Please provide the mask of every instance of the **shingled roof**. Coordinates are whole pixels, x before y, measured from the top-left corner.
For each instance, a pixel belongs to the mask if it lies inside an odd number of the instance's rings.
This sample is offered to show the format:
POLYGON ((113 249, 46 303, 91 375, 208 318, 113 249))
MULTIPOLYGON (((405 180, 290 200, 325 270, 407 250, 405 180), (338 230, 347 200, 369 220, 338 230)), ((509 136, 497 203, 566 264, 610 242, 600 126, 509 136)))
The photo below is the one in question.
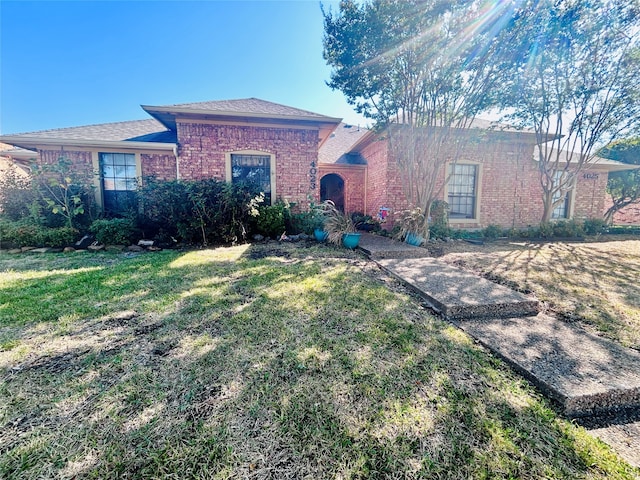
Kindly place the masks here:
POLYGON ((325 164, 366 164, 366 162, 360 153, 352 152, 353 146, 364 136, 370 131, 366 129, 346 124, 342 122, 329 137, 319 150, 318 161, 325 164))
POLYGON ((328 117, 313 112, 255 98, 248 98, 244 99, 237 99, 199 102, 168 105, 161 107, 148 107, 151 108, 169 108, 184 109, 222 113, 255 114, 271 116, 275 115, 282 116, 307 117, 311 119, 325 119, 328 117))
POLYGON ((176 143, 175 133, 165 128, 161 123, 154 119, 139 120, 99 124, 44 130, 6 135, 12 137, 27 137, 37 139, 83 140, 130 141, 176 143))

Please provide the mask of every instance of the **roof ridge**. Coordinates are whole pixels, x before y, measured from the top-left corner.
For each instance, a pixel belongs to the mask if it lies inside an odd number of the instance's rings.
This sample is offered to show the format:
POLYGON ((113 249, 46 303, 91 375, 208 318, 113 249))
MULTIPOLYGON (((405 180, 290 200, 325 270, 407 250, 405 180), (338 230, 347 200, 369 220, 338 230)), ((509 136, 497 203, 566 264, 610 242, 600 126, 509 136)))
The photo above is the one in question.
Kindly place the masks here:
MULTIPOLYGON (((225 105, 234 104, 240 104, 243 102, 256 102, 260 104, 273 106, 306 115, 316 117, 326 117, 326 115, 280 103, 255 97, 248 97, 244 98, 227 99, 215 100, 207 100, 196 102, 189 102, 166 105, 159 105, 156 107, 186 107, 197 108, 199 104, 200 106, 210 105, 218 105, 221 107, 220 111, 229 111, 223 108, 225 105)), ((249 110, 243 113, 250 113, 250 110, 249 110)), ((203 108, 204 111, 209 109, 203 108)), ((242 112, 239 108, 237 111, 242 112)))
POLYGON ((160 127, 167 128, 159 122, 154 118, 147 118, 145 119, 129 120, 114 122, 106 122, 63 127, 41 130, 32 131, 24 132, 20 132, 9 134, 2 134, 2 136, 24 135, 28 135, 34 133, 40 134, 44 133, 53 132, 58 132, 66 130, 83 128, 90 127, 96 127, 109 126, 122 125, 143 122, 152 122, 156 123, 160 127))

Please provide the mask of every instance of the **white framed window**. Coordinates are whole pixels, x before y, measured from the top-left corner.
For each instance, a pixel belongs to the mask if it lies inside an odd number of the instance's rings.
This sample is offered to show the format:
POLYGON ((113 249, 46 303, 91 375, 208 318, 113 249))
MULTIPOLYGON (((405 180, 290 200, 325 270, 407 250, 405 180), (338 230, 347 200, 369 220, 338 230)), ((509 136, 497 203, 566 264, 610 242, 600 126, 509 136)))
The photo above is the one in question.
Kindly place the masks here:
MULTIPOLYGON (((570 218, 570 209, 571 189, 564 192, 557 190, 552 197, 552 202, 555 206, 553 209, 551 217, 553 219, 566 219, 570 218)), ((555 171, 553 179, 554 187, 562 181, 562 171, 555 171)))
POLYGON ((449 165, 449 180, 447 184, 447 201, 449 205, 449 218, 453 220, 458 219, 477 219, 478 191, 479 164, 472 164, 456 163, 449 165))

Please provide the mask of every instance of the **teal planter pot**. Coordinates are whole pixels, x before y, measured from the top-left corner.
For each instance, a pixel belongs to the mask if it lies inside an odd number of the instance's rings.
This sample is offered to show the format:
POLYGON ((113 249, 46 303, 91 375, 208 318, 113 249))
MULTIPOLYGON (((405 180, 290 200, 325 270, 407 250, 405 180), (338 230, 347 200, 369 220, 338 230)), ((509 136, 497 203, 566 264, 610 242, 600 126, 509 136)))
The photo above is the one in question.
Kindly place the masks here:
POLYGON ((413 246, 419 246, 424 242, 424 238, 414 233, 407 233, 405 240, 406 243, 413 246))
POLYGON ((354 249, 358 246, 361 234, 359 233, 345 233, 342 238, 343 244, 346 248, 350 249, 354 249))
POLYGON ((319 242, 324 242, 327 238, 329 233, 325 231, 320 229, 315 229, 314 231, 314 235, 315 239, 319 242))

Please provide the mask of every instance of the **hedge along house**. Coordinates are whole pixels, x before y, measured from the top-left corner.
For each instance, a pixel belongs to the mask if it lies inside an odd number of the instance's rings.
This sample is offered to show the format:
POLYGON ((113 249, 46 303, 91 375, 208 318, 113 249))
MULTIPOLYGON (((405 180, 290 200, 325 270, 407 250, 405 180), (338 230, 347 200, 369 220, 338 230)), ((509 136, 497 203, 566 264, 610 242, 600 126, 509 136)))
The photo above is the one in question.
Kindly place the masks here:
MULTIPOLYGON (((535 152, 537 147, 536 134, 503 127, 498 128, 489 121, 476 120, 469 129, 453 129, 449 144, 439 152, 444 163, 438 178, 439 199, 447 201, 450 209, 449 222, 453 228, 482 228, 492 224, 508 228, 521 228, 540 223, 543 211, 542 192, 535 152)), ((405 186, 386 131, 379 132, 343 127, 337 129, 321 148, 320 159, 321 184, 331 177, 331 183, 344 184, 344 202, 348 211, 362 211, 374 216, 387 216, 387 225, 392 227, 395 217, 394 212, 410 207, 405 198, 405 186), (360 183, 365 188, 353 190, 350 186, 360 183)), ((607 178, 610 171, 630 169, 629 165, 599 158, 579 174, 574 185, 553 212, 553 219, 566 219, 601 218, 605 210, 607 178)))
MULTIPOLYGON (((76 173, 95 185, 96 201, 106 212, 117 212, 124 207, 141 181, 150 176, 163 180, 190 180, 214 178, 231 182, 252 179, 260 184, 270 202, 280 199, 295 203, 304 210, 310 201, 333 200, 343 211, 367 213, 375 217, 382 212, 389 212, 388 227, 393 224, 394 212, 408 207, 398 166, 384 134, 340 123, 339 119, 257 99, 217 101, 162 106, 141 106, 152 118, 141 120, 58 129, 1 136, 0 141, 15 146, 13 159, 23 163, 27 157, 51 164, 62 156, 72 162, 76 173)), ((539 223, 542 216, 542 197, 537 164, 534 159, 535 135, 525 132, 490 129, 488 123, 478 121, 475 128, 456 130, 452 136, 451 148, 440 153, 448 160, 440 175, 441 196, 451 207, 450 223, 453 227, 480 228, 491 224, 519 228, 539 223)), ((601 160, 582 173, 555 213, 556 218, 602 217, 605 207, 605 189, 609 170, 630 168, 617 162, 601 160)))
POLYGON ((190 180, 214 178, 231 182, 252 179, 260 184, 268 201, 274 203, 278 198, 306 206, 319 190, 317 174, 318 150, 341 120, 263 100, 251 99, 216 101, 163 106, 142 106, 152 119, 66 128, 1 136, 3 142, 31 151, 32 157, 43 163, 54 163, 61 157, 71 160, 76 173, 94 184, 97 204, 109 212, 117 212, 125 206, 140 182, 150 175, 160 180, 190 180))

